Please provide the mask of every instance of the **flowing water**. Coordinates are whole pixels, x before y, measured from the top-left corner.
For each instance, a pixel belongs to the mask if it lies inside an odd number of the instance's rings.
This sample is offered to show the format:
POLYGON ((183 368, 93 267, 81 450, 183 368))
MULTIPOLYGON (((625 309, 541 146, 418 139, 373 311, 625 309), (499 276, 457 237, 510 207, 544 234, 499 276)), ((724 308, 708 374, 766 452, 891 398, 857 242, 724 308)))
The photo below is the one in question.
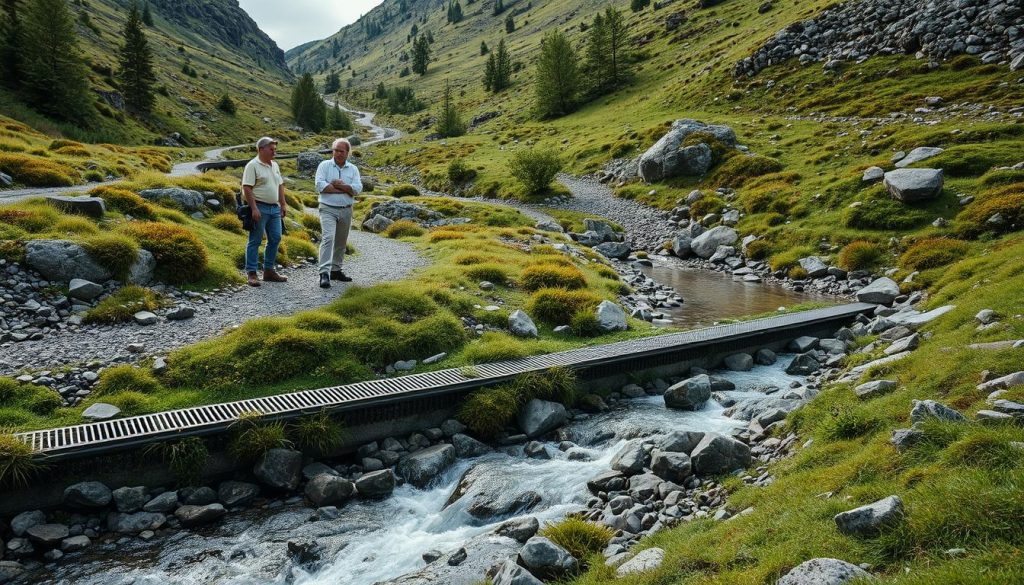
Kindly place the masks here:
MULTIPOLYGON (((566 426, 576 447, 562 453, 555 442, 546 444, 551 460, 524 458, 521 446, 458 462, 426 490, 401 485, 386 501, 350 501, 335 520, 321 520, 297 498, 261 509, 230 513, 218 524, 201 530, 176 532, 147 542, 131 537, 117 543, 95 545, 84 553, 85 557, 62 564, 55 574, 43 575, 47 582, 105 585, 209 584, 246 585, 293 584, 302 585, 371 585, 378 582, 468 584, 480 582, 485 568, 515 551, 512 541, 489 533, 515 513, 509 506, 512 501, 538 501, 528 513, 543 522, 556 520, 582 508, 589 497, 585 481, 609 469, 610 460, 628 439, 685 430, 726 433, 745 422, 723 416, 723 407, 711 399, 699 412, 667 410, 661 395, 623 401, 607 413, 580 417, 566 426), (444 560, 433 563, 427 571, 438 565, 453 574, 441 576, 418 573, 427 565, 420 556, 429 549, 449 553, 464 545, 470 552, 469 559, 459 568, 448 567, 444 560), (312 568, 299 566, 287 553, 286 543, 293 539, 314 540, 324 547, 323 561, 312 568), (509 511, 493 516, 470 512, 482 502, 509 511), (461 483, 464 493, 460 498, 451 498, 461 483)), ((781 356, 776 366, 759 366, 750 372, 720 374, 735 383, 738 389, 725 393, 737 401, 767 399, 765 392, 769 387, 786 388, 796 378, 782 372, 788 356, 781 356)))
POLYGON ((760 282, 745 282, 740 278, 727 273, 687 267, 678 262, 667 262, 655 259, 653 267, 641 267, 642 273, 661 284, 672 287, 685 300, 680 308, 657 309, 671 317, 674 326, 688 329, 713 325, 718 320, 776 311, 780 307, 790 307, 799 303, 818 300, 834 301, 835 297, 807 292, 798 292, 777 284, 760 282))

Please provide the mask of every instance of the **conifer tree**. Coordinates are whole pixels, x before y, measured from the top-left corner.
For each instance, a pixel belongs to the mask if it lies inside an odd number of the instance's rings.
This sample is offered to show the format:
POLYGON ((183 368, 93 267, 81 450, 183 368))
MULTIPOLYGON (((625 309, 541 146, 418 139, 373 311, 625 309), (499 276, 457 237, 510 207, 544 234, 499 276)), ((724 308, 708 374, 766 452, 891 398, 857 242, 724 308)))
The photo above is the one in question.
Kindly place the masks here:
POLYGON ((339 103, 335 103, 333 108, 330 112, 328 118, 328 129, 335 130, 350 131, 353 126, 351 118, 348 113, 340 109, 339 103))
POLYGON ((436 131, 441 137, 454 137, 463 135, 466 130, 466 126, 459 113, 452 99, 450 86, 447 79, 443 95, 442 108, 437 120, 436 131))
POLYGON ((237 110, 236 104, 234 102, 228 94, 223 94, 218 103, 217 106, 218 109, 227 114, 233 116, 236 114, 237 110))
POLYGON ((599 95, 616 89, 628 80, 630 73, 628 64, 629 56, 627 48, 627 30, 622 14, 612 7, 608 7, 603 14, 597 13, 588 32, 585 69, 591 84, 590 90, 592 94, 599 95))
POLYGON ((502 0, 496 0, 494 6, 493 11, 493 15, 497 16, 503 12, 505 8, 502 0))
POLYGON ((489 50, 489 49, 485 41, 481 41, 480 52, 480 56, 488 54, 489 50))
POLYGON ((494 81, 496 69, 496 59, 494 54, 492 53, 486 61, 483 82, 485 90, 489 92, 493 91, 494 81))
POLYGON ((149 115, 152 111, 155 101, 154 89, 156 78, 152 63, 152 54, 143 30, 140 12, 137 4, 133 3, 129 10, 128 16, 123 33, 124 43, 120 51, 118 76, 126 107, 130 112, 141 115, 149 115))
POLYGON ((22 27, 18 12, 19 0, 3 0, 0 16, 0 82, 9 87, 17 87, 22 75, 22 58, 21 54, 23 45, 22 27))
POLYGON ((317 90, 311 74, 307 73, 302 75, 293 90, 291 98, 291 109, 293 117, 296 123, 305 129, 315 132, 322 130, 326 122, 326 107, 317 90))
POLYGON ((151 27, 154 25, 151 9, 150 3, 147 1, 144 6, 142 14, 142 21, 146 26, 151 27))
POLYGON ((324 84, 324 93, 328 95, 336 93, 339 91, 341 85, 339 75, 335 72, 332 71, 326 78, 324 84))
POLYGON ((510 34, 515 31, 515 25, 514 20, 512 14, 510 14, 505 18, 505 23, 506 33, 510 34))
POLYGON ((380 99, 384 99, 388 96, 383 82, 379 82, 375 92, 375 98, 380 99))
POLYGON ((495 62, 494 81, 491 87, 495 93, 499 92, 511 85, 512 64, 510 55, 507 49, 504 39, 501 39, 495 53, 495 62))
POLYGON ((88 82, 86 67, 80 55, 77 34, 73 18, 64 0, 33 0, 26 5, 22 21, 23 31, 22 65, 24 74, 22 85, 29 103, 41 111, 69 121, 86 124, 94 117, 95 110, 88 82))
POLYGON ((579 91, 579 74, 576 64, 576 55, 569 41, 563 33, 556 30, 545 34, 541 42, 541 49, 537 64, 535 86, 535 104, 538 115, 543 118, 556 117, 569 113, 575 108, 579 91))
POLYGON ((413 45, 412 60, 412 71, 422 76, 426 74, 430 60, 430 51, 429 42, 426 36, 419 36, 413 45))

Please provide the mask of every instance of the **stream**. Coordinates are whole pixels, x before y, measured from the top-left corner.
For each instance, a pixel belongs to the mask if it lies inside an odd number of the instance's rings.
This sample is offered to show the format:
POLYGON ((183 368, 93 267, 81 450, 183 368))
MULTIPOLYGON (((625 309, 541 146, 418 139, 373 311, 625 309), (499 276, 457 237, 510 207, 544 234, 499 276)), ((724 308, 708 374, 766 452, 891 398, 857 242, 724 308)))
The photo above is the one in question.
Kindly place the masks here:
MULTIPOLYGON (((608 412, 594 415, 579 414, 560 432, 577 446, 560 452, 558 442, 545 443, 552 459, 527 459, 520 444, 470 459, 460 459, 425 490, 406 485, 398 487, 390 498, 381 501, 351 500, 336 518, 318 518, 316 510, 303 504, 300 498, 272 502, 263 508, 231 512, 218 524, 193 531, 173 531, 147 542, 134 537, 92 546, 74 561, 60 564, 51 575, 36 574, 47 582, 99 585, 216 584, 237 585, 370 585, 378 583, 469 585, 481 582, 485 569, 519 550, 517 542, 493 534, 494 529, 518 512, 534 516, 544 525, 583 508, 590 496, 586 481, 610 468, 611 459, 630 438, 656 436, 682 430, 727 433, 747 422, 723 416, 723 407, 712 399, 696 412, 668 410, 661 395, 621 401, 608 412), (314 540, 324 549, 320 562, 302 567, 287 552, 288 540, 314 540), (442 559, 427 566, 421 555, 428 550, 450 553, 464 546, 470 556, 461 566, 451 567, 442 559), (491 517, 479 513, 479 502, 487 502, 490 509, 511 510, 491 517), (516 501, 537 502, 531 509, 514 510, 516 501), (461 482, 464 492, 461 497, 451 498, 461 482)), ((750 372, 719 372, 737 386, 724 394, 738 402, 767 400, 766 388, 785 388, 801 378, 783 373, 790 356, 780 356, 775 366, 757 366, 750 372)))

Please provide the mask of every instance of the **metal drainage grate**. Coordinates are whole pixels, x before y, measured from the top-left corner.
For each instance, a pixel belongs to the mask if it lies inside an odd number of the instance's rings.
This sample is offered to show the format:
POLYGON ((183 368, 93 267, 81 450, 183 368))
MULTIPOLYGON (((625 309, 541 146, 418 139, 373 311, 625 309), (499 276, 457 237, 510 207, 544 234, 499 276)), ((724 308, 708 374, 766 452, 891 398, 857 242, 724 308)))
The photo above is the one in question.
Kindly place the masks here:
POLYGON ((271 418, 287 419, 326 409, 333 413, 434 395, 453 393, 495 384, 520 374, 562 366, 582 371, 598 365, 623 364, 643 358, 714 344, 727 343, 770 333, 778 333, 851 318, 874 308, 872 304, 854 303, 845 305, 762 319, 608 344, 474 366, 476 377, 467 377, 458 369, 449 369, 232 402, 195 407, 74 426, 21 433, 15 435, 37 451, 53 458, 63 458, 116 450, 166 439, 214 433, 227 428, 243 412, 259 412, 271 418))

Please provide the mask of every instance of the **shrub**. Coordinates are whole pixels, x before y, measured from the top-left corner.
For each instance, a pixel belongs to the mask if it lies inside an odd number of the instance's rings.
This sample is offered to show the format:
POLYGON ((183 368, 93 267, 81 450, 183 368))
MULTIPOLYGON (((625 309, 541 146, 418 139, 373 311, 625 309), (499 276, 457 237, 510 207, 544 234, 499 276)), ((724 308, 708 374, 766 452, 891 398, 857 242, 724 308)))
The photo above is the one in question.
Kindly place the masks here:
POLYGON ((815 254, 814 249, 808 246, 798 246, 772 256, 769 262, 772 270, 787 270, 795 266, 799 266, 799 259, 815 254))
POLYGON ((292 432, 299 447, 309 451, 313 454, 320 455, 331 453, 343 445, 347 432, 343 423, 327 414, 324 410, 319 413, 299 418, 292 426, 292 432))
POLYGON ((859 206, 847 208, 844 214, 844 223, 846 227, 861 229, 896 230, 905 230, 913 228, 927 221, 930 216, 927 212, 909 207, 892 199, 872 198, 859 206))
POLYGON ((620 280, 620 276, 614 269, 608 266, 604 265, 597 265, 594 269, 599 276, 606 279, 616 281, 620 280))
POLYGON ((703 197, 692 204, 690 208, 690 214, 691 218, 698 219, 703 217, 708 214, 713 213, 720 214, 727 204, 722 199, 715 197, 703 197))
POLYGON ((790 279, 795 280, 806 280, 809 276, 808 272, 803 267, 799 266, 794 266, 789 269, 787 274, 790 279))
POLYGON ((132 416, 146 413, 153 410, 153 400, 148 396, 139 392, 129 391, 125 391, 104 397, 103 401, 118 407, 125 416, 132 416))
POLYGON ((517 393, 521 401, 525 402, 534 398, 561 403, 568 407, 572 407, 575 403, 577 396, 577 380, 574 372, 568 368, 556 367, 545 371, 525 373, 515 377, 509 384, 517 393))
POLYGON ((256 412, 246 412, 239 415, 237 420, 232 425, 233 432, 228 447, 230 452, 236 457, 243 460, 255 460, 272 449, 279 448, 289 448, 293 445, 287 438, 284 424, 279 422, 268 423, 262 421, 262 413, 256 412))
POLYGON ((258 343, 253 340, 236 350, 235 357, 239 360, 238 371, 243 380, 252 383, 276 383, 298 375, 313 372, 329 354, 330 346, 324 343, 321 335, 292 328, 287 328, 260 339, 258 343))
POLYGON ((974 56, 963 54, 965 55, 960 55, 954 58, 950 61, 950 67, 955 71, 960 71, 980 65, 980 60, 974 56))
POLYGON ((69 216, 71 217, 62 217, 53 227, 51 231, 61 234, 74 235, 94 235, 99 233, 98 227, 90 220, 83 217, 69 216))
POLYGON ((162 390, 161 384, 148 370, 126 364, 103 370, 97 383, 95 394, 100 396, 130 391, 146 394, 154 394, 162 390))
MULTIPOLYGON (((12 408, 30 412, 39 415, 48 415, 64 404, 58 393, 44 386, 22 383, 10 378, 0 378, 0 404, 12 408)), ((5 426, 10 421, 5 421, 5 426)))
POLYGON ((126 233, 136 239, 142 246, 153 254, 157 263, 157 273, 165 281, 172 284, 193 282, 201 278, 207 269, 208 255, 205 245, 190 231, 182 226, 150 222, 133 222, 122 227, 126 233))
POLYGON ((129 270, 138 258, 139 248, 135 241, 124 235, 112 233, 107 233, 92 237, 83 242, 83 246, 89 255, 101 265, 107 268, 118 278, 122 279, 128 274, 129 270))
POLYGON ((468 166, 463 159, 459 158, 451 161, 447 168, 447 175, 449 182, 453 185, 460 185, 476 177, 477 173, 476 170, 468 166))
POLYGON ((552 325, 568 324, 576 313, 582 310, 590 310, 596 307, 602 299, 590 291, 584 290, 571 291, 559 288, 549 288, 539 290, 531 295, 526 307, 527 312, 545 323, 552 325))
POLYGON ((879 246, 872 242, 862 240, 858 240, 846 245, 839 253, 837 262, 840 267, 849 271, 864 270, 868 270, 877 266, 884 256, 884 250, 879 246))
POLYGON ((443 241, 460 240, 465 239, 465 233, 448 229, 436 229, 431 231, 429 237, 429 241, 433 243, 443 241))
POLYGON ((233 233, 239 234, 243 234, 247 233, 244 229, 242 222, 238 218, 237 216, 231 213, 222 213, 216 215, 210 220, 210 224, 219 229, 233 233))
POLYGON ((778 160, 758 155, 732 156, 716 168, 707 181, 713 185, 729 187, 740 187, 749 179, 781 171, 783 167, 778 160))
POLYGON ((581 337, 595 337, 601 335, 602 331, 599 326, 599 321, 596 312, 591 310, 580 310, 573 314, 569 323, 570 328, 574 335, 581 337))
POLYGON ((426 232, 420 225, 413 221, 404 219, 393 222, 388 228, 384 230, 383 235, 389 238, 412 237, 417 237, 422 235, 426 232))
POLYGON ((499 386, 476 391, 469 396, 459 409, 457 416, 458 420, 464 424, 477 436, 483 438, 493 438, 503 431, 506 425, 514 419, 520 406, 519 400, 515 392, 506 386, 499 386))
POLYGON ((1017 465, 1020 460, 1019 450, 1011 446, 1005 435, 996 430, 985 429, 976 431, 948 447, 947 459, 954 464, 973 466, 988 469, 1008 469, 1017 465))
POLYGON ((303 213, 300 217, 301 223, 305 229, 315 234, 319 235, 322 231, 319 216, 303 213))
POLYGON ((59 150, 63 148, 70 147, 84 148, 84 145, 81 143, 76 141, 65 139, 56 139, 52 141, 48 147, 48 150, 55 151, 59 150))
POLYGON ((155 454, 168 466, 180 485, 185 486, 196 486, 201 484, 202 476, 209 458, 209 453, 204 441, 197 436, 174 442, 164 442, 156 443, 147 448, 145 452, 155 454))
POLYGON ((546 190, 563 166, 563 162, 557 152, 553 149, 533 149, 521 148, 514 153, 508 164, 508 168, 511 175, 520 182, 528 195, 536 194, 546 190))
POLYGON ((77 170, 55 162, 28 155, 16 153, 0 153, 0 170, 10 175, 17 181, 27 186, 34 187, 69 186, 76 184, 82 179, 77 170))
POLYGON ((475 281, 487 281, 500 285, 505 284, 508 280, 508 276, 507 269, 503 266, 491 262, 486 264, 477 264, 465 270, 466 276, 475 281))
POLYGON ((999 190, 972 203, 963 210, 956 218, 956 231, 964 237, 975 237, 987 231, 1004 232, 1024 227, 1024 193, 1014 192, 1015 186, 1012 185, 1004 189, 999 190), (1002 217, 1002 223, 989 223, 989 219, 997 214, 1002 217))
POLYGON ((4 432, 0 436, 0 486, 7 487, 14 487, 26 485, 31 477, 41 471, 42 465, 35 458, 35 453, 30 446, 8 433, 4 432))
POLYGON ((755 260, 765 260, 771 253, 772 249, 772 245, 768 242, 764 240, 755 240, 747 245, 745 253, 748 258, 755 260))
POLYGON ((308 240, 296 235, 287 235, 282 240, 281 247, 289 258, 294 261, 300 258, 318 258, 318 249, 313 243, 308 240))
POLYGON ((55 153, 60 155, 74 157, 86 157, 90 156, 90 152, 85 148, 81 146, 67 146, 56 150, 55 153))
POLYGON ((591 523, 577 517, 569 517, 555 524, 547 525, 540 534, 566 550, 585 567, 587 563, 587 559, 602 552, 607 546, 614 533, 609 527, 591 523))
POLYGON ((48 206, 27 206, 23 208, 0 208, 0 225, 7 224, 15 226, 31 233, 42 232, 52 227, 62 216, 54 209, 48 206))
POLYGON ((105 324, 113 324, 131 321, 135 313, 143 310, 152 311, 160 306, 159 297, 152 290, 134 285, 129 285, 123 287, 91 309, 84 315, 84 322, 88 324, 96 323, 105 324))
MULTIPOLYGON (((476 342, 469 345, 464 352, 465 358, 471 363, 476 364, 493 362, 526 357, 529 353, 524 342, 508 334, 490 331, 485 333, 476 342)), ((503 324, 507 324, 507 317, 501 320, 503 324)))
POLYGON ((821 429, 826 437, 833 440, 853 439, 867 434, 879 426, 879 421, 850 408, 841 408, 833 412, 821 424, 821 429))
POLYGON ((229 115, 233 116, 237 113, 237 108, 234 102, 228 94, 224 94, 218 102, 216 107, 221 111, 229 115))
POLYGON ((520 283, 524 289, 531 292, 544 288, 561 288, 572 290, 586 288, 586 281, 582 272, 574 266, 561 266, 550 264, 538 264, 526 268, 521 272, 520 283))
POLYGON ((399 198, 417 196, 421 194, 419 190, 416 186, 409 184, 400 184, 393 187, 390 193, 391 197, 399 198))
POLYGON ((930 238, 918 242, 906 250, 901 256, 899 262, 901 266, 914 270, 925 270, 950 264, 966 256, 969 250, 968 243, 959 240, 944 238, 930 238))

